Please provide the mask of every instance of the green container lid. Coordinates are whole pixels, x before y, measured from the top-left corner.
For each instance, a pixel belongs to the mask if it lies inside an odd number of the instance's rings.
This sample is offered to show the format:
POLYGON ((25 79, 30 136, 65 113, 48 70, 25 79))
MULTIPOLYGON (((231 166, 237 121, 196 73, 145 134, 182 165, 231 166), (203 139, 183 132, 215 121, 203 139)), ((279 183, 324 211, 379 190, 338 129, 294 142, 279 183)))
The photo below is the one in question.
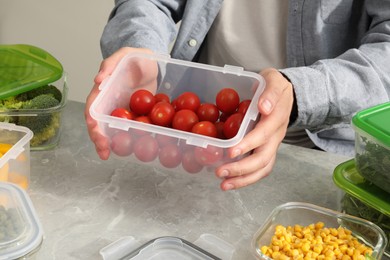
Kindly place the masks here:
POLYGON ((335 168, 333 176, 333 180, 336 185, 347 193, 358 199, 367 205, 388 216, 390 216, 390 208, 389 193, 388 193, 367 181, 360 175, 355 167, 355 163, 354 158, 339 165, 335 168))
POLYGON ((387 147, 390 147, 390 101, 361 111, 356 114, 352 119, 353 125, 358 128, 370 135, 379 141, 387 147))
POLYGON ((0 45, 0 99, 10 97, 53 82, 61 78, 63 71, 61 63, 50 54, 44 50, 34 46, 21 44, 14 45, 0 45))

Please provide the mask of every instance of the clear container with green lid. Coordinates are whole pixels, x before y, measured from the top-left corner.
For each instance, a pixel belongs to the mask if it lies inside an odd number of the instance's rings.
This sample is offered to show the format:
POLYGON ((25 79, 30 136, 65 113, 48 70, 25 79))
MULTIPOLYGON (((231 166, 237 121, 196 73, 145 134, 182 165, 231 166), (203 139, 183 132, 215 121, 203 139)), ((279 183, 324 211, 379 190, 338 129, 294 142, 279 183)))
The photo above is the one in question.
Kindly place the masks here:
POLYGON ((353 117, 352 122, 355 132, 355 158, 356 168, 361 175, 367 180, 389 193, 390 193, 390 102, 378 105, 359 112, 353 117))
POLYGON ((67 84, 66 75, 60 62, 49 53, 42 49, 34 46, 23 44, 17 44, 13 45, 0 45, 0 122, 10 123, 29 128, 34 134, 30 144, 32 150, 45 150, 53 148, 58 144, 60 136, 61 124, 61 116, 67 100, 67 95, 68 89, 67 84))
MULTIPOLYGON (((333 181, 339 188, 345 192, 345 194, 341 201, 341 210, 346 213, 352 215, 368 220, 376 224, 383 230, 387 237, 388 241, 390 241, 390 205, 389 194, 364 178, 358 171, 355 164, 355 160, 351 159, 337 166, 334 171, 333 176, 333 181)), ((390 258, 390 244, 387 244, 385 254, 390 258)))

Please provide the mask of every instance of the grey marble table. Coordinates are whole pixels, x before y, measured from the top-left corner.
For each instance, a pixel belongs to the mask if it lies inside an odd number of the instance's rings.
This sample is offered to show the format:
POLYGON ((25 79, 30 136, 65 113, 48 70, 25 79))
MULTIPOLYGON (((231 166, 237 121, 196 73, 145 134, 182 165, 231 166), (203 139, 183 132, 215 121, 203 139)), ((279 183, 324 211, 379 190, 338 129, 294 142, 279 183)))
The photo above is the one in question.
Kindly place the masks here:
POLYGON ((213 176, 202 176, 156 170, 151 167, 133 164, 121 159, 111 158, 105 162, 99 159, 88 137, 83 114, 84 104, 70 101, 65 109, 63 132, 59 146, 51 151, 31 151, 31 185, 28 191, 44 229, 44 241, 36 255, 37 259, 100 259, 99 250, 110 243, 124 236, 132 236, 142 243, 161 236, 177 236, 192 242, 205 233, 213 234, 234 246, 235 251, 232 259, 254 259, 250 246, 253 235, 274 207, 289 201, 302 201, 333 209, 337 209, 341 193, 332 180, 333 169, 340 163, 349 159, 345 157, 319 151, 284 145, 280 147, 277 162, 271 175, 256 184, 234 191, 224 192, 219 189, 219 180, 213 176))

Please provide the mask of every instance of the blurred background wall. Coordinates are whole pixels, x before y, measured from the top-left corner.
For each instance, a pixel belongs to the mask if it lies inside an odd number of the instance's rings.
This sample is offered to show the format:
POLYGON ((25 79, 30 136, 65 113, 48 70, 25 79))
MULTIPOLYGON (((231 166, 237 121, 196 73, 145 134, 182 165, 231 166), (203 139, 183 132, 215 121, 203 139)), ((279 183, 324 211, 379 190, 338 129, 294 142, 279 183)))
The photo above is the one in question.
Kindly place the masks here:
POLYGON ((43 49, 49 52, 61 62, 68 76, 69 95, 69 99, 77 101, 84 102, 93 84, 93 79, 97 72, 102 59, 99 42, 102 31, 106 23, 109 14, 114 5, 114 0, 66 0, 62 1, 56 0, 0 0, 0 44, 16 44, 20 43, 34 45, 43 49))

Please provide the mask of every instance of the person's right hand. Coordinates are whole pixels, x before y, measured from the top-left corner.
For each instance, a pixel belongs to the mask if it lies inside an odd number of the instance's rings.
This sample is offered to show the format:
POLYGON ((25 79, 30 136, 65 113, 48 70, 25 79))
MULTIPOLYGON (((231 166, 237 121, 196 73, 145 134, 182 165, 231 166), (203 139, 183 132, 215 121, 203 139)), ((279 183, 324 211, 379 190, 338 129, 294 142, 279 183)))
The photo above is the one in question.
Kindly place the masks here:
POLYGON ((95 145, 96 152, 102 160, 108 160, 110 153, 109 140, 104 136, 101 133, 97 123, 90 115, 89 110, 91 105, 95 99, 99 92, 99 86, 103 81, 106 78, 111 75, 114 70, 121 59, 128 54, 132 52, 141 52, 149 54, 154 53, 148 49, 135 48, 127 47, 123 47, 117 51, 109 57, 102 61, 98 74, 94 77, 94 85, 91 91, 86 100, 86 104, 84 112, 86 122, 89 136, 91 140, 95 145))

